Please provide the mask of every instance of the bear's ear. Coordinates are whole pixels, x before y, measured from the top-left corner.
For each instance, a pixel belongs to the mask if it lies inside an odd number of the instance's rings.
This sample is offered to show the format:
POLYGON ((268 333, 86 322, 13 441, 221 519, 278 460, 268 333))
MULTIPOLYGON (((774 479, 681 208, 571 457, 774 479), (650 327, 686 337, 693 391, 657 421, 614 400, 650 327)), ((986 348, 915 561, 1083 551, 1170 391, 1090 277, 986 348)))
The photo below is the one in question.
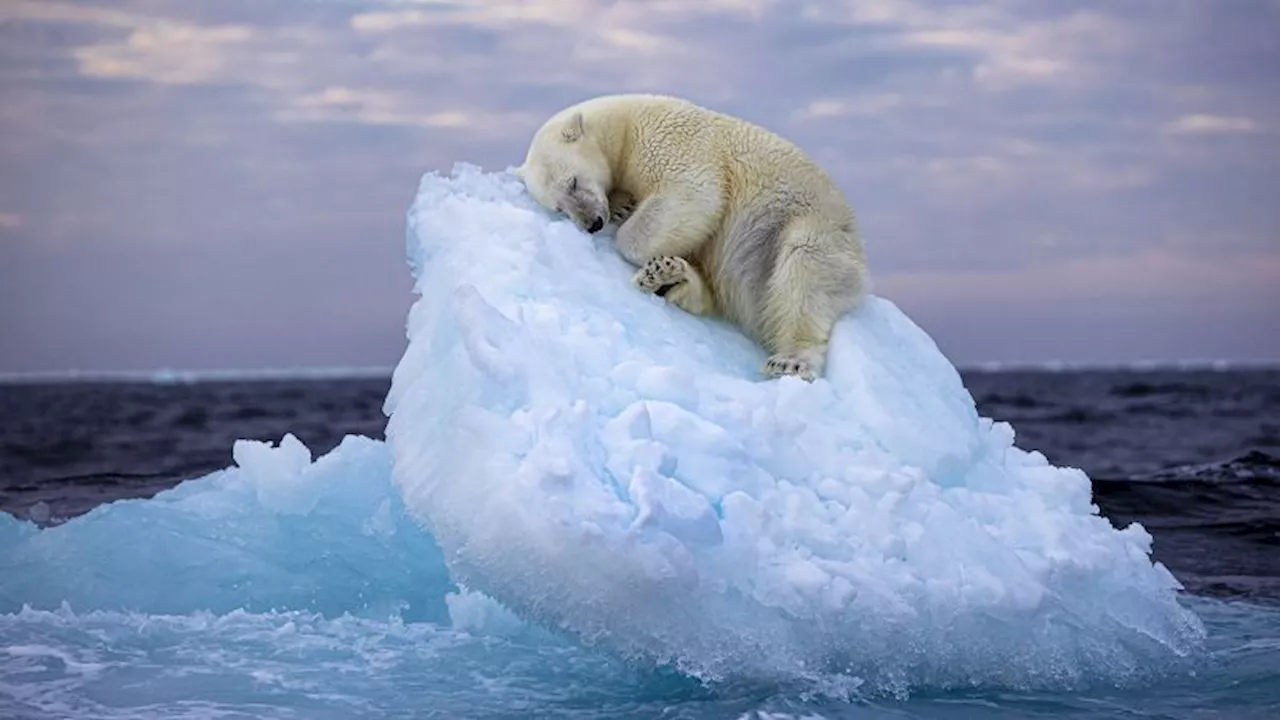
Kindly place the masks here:
POLYGON ((584 124, 584 118, 580 111, 574 113, 568 120, 563 127, 561 131, 562 140, 567 143, 572 143, 577 141, 583 136, 585 131, 584 124))

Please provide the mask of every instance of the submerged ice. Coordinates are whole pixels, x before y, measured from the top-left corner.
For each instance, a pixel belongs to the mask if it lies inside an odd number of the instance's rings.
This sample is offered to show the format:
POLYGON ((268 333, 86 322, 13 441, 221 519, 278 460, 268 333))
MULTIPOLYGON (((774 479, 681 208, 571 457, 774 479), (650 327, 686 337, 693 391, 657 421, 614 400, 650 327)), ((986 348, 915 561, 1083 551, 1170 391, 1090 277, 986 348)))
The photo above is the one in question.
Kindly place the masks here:
POLYGON ((1150 558, 1151 537, 1137 524, 1118 530, 1092 506, 1089 479, 1077 469, 1052 467, 1041 454, 1016 448, 1011 426, 980 417, 958 374, 925 333, 887 300, 875 297, 837 325, 826 378, 810 385, 792 377, 763 382, 756 374, 765 354, 726 323, 691 316, 628 285, 630 269, 611 247, 609 235, 589 236, 536 207, 513 176, 461 165, 451 177, 427 175, 409 215, 408 251, 419 297, 409 314, 409 346, 396 370, 386 405, 393 474, 408 510, 434 534, 454 578, 502 602, 520 615, 638 661, 673 664, 699 677, 869 683, 873 686, 1029 685, 1133 677, 1194 653, 1204 637, 1199 620, 1177 602, 1175 578, 1150 558))
POLYGON ((1176 580, 1150 557, 1151 537, 1139 526, 1116 528, 1091 505, 1089 478, 1016 447, 1012 427, 980 417, 958 374, 925 333, 887 300, 875 297, 837 327, 824 380, 759 379, 764 352, 729 325, 693 316, 634 290, 608 235, 589 236, 536 206, 513 175, 462 166, 450 176, 426 175, 409 214, 408 257, 419 296, 408 314, 409 344, 393 375, 386 443, 353 436, 319 459, 289 435, 278 445, 238 442, 233 467, 145 499, 115 502, 51 529, 0 517, 0 713, 137 717, 230 708, 262 717, 328 708, 338 717, 422 708, 527 707, 530 692, 544 703, 641 713, 702 692, 662 675, 632 675, 636 667, 673 667, 698 679, 739 681, 718 688, 763 687, 877 694, 953 687, 1063 689, 1085 683, 1117 684, 1184 669, 1204 653, 1201 621, 1179 603, 1176 580))

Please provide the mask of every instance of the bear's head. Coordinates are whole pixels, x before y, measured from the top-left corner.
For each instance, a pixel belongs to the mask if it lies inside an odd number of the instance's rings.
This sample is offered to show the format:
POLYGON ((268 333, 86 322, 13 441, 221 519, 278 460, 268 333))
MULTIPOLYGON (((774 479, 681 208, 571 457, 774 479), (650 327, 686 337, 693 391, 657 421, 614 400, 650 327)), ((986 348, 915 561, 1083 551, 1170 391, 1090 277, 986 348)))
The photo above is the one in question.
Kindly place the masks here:
POLYGON ((516 169, 517 174, 537 202, 547 208, 566 215, 585 231, 595 233, 602 229, 609 220, 608 193, 612 184, 612 173, 608 160, 597 138, 592 137, 580 111, 574 111, 567 118, 559 117, 549 120, 535 135, 523 165, 516 169))

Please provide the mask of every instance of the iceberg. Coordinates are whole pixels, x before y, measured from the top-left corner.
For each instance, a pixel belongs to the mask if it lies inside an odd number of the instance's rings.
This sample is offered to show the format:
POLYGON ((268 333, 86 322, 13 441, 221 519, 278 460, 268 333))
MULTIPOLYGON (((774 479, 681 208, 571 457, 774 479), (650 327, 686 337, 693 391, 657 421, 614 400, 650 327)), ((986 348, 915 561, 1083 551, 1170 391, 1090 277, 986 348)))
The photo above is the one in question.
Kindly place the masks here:
POLYGON ((310 450, 290 434, 275 447, 259 441, 238 441, 233 448, 234 466, 143 499, 122 500, 102 506, 58 526, 40 530, 35 525, 6 517, 0 526, 0 612, 13 613, 25 606, 48 609, 61 607, 154 614, 261 612, 282 609, 379 619, 394 616, 410 621, 448 622, 447 594, 455 589, 432 538, 406 515, 390 481, 390 458, 385 444, 362 436, 349 436, 328 454, 313 460, 310 450))
POLYGON ((887 299, 875 296, 837 324, 826 377, 811 384, 789 377, 765 381, 757 375, 765 353, 724 321, 690 315, 629 285, 631 269, 612 247, 610 231, 591 236, 536 206, 514 174, 459 164, 450 175, 426 174, 408 216, 407 249, 417 296, 407 320, 408 347, 395 369, 385 407, 392 474, 407 510, 437 541, 452 578, 527 619, 638 663, 673 666, 703 680, 855 685, 900 691, 916 687, 1072 685, 1101 679, 1111 683, 1167 671, 1201 650, 1206 632, 1200 620, 1179 602, 1177 580, 1150 556, 1152 537, 1139 524, 1117 529, 1092 505, 1090 480, 1078 469, 1052 466, 1041 453, 1017 448, 1010 425, 980 417, 957 372, 928 336, 887 299))
MULTIPOLYGON (((752 708, 810 716, 815 707, 842 714, 849 699, 911 695, 932 713, 928 694, 968 688, 1033 692, 1124 686, 1197 668, 1211 650, 1201 618, 1184 606, 1176 579, 1151 557, 1151 536, 1138 524, 1116 529, 1092 504, 1089 478, 1015 446, 1012 427, 980 417, 956 370, 928 337, 887 299, 874 297, 837 327, 825 379, 759 378, 764 352, 731 325, 689 314, 634 289, 608 234, 590 236, 536 206, 514 175, 460 164, 450 175, 426 174, 408 215, 407 251, 417 296, 407 320, 408 345, 391 378, 386 442, 353 435, 319 458, 291 435, 276 445, 243 440, 234 446, 235 465, 144 499, 120 500, 45 530, 13 517, 0 517, 0 716, 195 717, 221 712, 266 717, 386 716, 423 712, 651 717, 657 714, 742 717, 752 708)), ((1231 635, 1267 634, 1276 618, 1269 616, 1231 635)), ((1200 601, 1229 630, 1234 618, 1200 601)))

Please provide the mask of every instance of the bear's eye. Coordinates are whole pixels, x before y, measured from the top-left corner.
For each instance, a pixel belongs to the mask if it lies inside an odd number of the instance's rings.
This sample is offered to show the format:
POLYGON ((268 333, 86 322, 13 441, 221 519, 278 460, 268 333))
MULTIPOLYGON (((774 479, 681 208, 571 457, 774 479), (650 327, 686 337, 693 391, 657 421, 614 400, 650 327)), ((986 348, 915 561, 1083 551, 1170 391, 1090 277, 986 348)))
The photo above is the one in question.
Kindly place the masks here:
POLYGON ((572 177, 569 182, 568 187, 570 192, 576 191, 578 184, 577 177, 572 177))

